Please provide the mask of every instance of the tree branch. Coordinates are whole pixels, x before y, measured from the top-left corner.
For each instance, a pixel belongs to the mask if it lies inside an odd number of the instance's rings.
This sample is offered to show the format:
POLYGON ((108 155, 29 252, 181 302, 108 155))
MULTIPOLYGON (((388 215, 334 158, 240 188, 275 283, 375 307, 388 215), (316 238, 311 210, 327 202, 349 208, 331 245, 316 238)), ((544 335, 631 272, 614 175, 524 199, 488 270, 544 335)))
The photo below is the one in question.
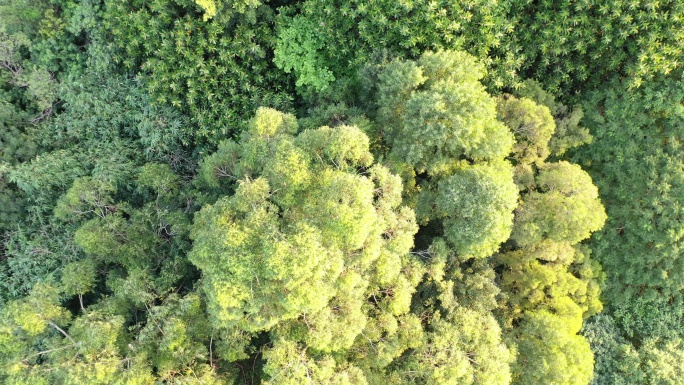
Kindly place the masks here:
POLYGON ((58 331, 68 339, 75 345, 78 343, 67 333, 61 328, 53 322, 52 321, 48 321, 49 325, 54 328, 58 331))

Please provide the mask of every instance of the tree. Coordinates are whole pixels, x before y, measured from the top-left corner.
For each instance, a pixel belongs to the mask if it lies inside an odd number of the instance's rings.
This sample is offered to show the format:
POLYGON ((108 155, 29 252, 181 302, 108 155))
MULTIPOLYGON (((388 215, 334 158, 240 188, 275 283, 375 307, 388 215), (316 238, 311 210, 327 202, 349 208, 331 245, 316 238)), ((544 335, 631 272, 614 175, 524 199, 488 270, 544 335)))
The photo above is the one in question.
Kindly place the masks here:
POLYGON ((512 356, 500 338, 500 329, 495 319, 488 314, 476 312, 466 308, 457 308, 446 320, 436 319, 430 323, 424 342, 405 358, 407 366, 398 370, 404 370, 411 383, 420 384, 508 384, 511 379, 508 367, 512 356))
POLYGON ((513 384, 537 384, 541 383, 558 384, 587 384, 591 381, 594 364, 593 356, 588 342, 578 334, 580 324, 567 324, 563 318, 548 311, 530 312, 521 320, 519 325, 514 332, 518 354, 518 358, 512 366, 513 384))
POLYGON ((391 164, 405 176, 405 200, 415 206, 420 224, 425 225, 431 221, 443 227, 444 234, 464 259, 486 257, 498 250, 499 245, 509 237, 512 224, 512 212, 517 204, 517 190, 514 184, 511 165, 502 159, 511 151, 513 136, 506 126, 497 120, 495 99, 490 96, 479 81, 485 73, 484 66, 473 57, 462 52, 443 51, 434 53, 427 52, 417 61, 394 61, 382 68, 378 74, 376 123, 381 129, 381 157, 386 156, 391 164))
POLYGON ((297 122, 293 116, 262 107, 250 122, 248 130, 243 133, 239 144, 223 143, 217 152, 202 164, 202 173, 209 178, 230 178, 237 186, 233 195, 220 198, 215 204, 206 206, 196 215, 191 236, 195 240, 189 258, 204 273, 203 286, 208 299, 208 309, 213 326, 226 330, 240 330, 252 333, 268 330, 274 341, 297 342, 317 352, 343 352, 358 340, 368 343, 360 335, 372 316, 389 320, 397 319, 409 311, 411 296, 422 274, 421 264, 408 254, 416 231, 414 213, 401 205, 401 181, 382 166, 372 166, 373 157, 368 150, 368 139, 358 128, 346 126, 306 130, 295 136, 297 122))
POLYGON ((595 132, 596 140, 592 145, 578 152, 576 157, 590 165, 589 170, 605 193, 609 218, 608 226, 593 243, 607 274, 606 298, 617 307, 640 300, 655 303, 660 297, 671 303, 681 303, 680 270, 679 254, 675 252, 680 234, 679 204, 682 182, 680 172, 679 147, 674 139, 679 131, 680 111, 677 101, 684 99, 678 78, 674 77, 644 85, 638 92, 633 92, 629 97, 622 92, 629 86, 615 82, 602 91, 591 94, 590 100, 603 109, 603 114, 596 106, 590 109, 587 101, 587 125, 595 132))
POLYGON ((567 162, 546 163, 539 168, 539 172, 535 178, 536 190, 528 193, 523 199, 516 212, 516 220, 511 238, 522 246, 538 243, 544 239, 577 243, 589 237, 591 233, 600 229, 603 225, 607 217, 598 197, 598 189, 594 185, 590 176, 578 166, 567 162))
POLYGON ((568 243, 544 242, 527 248, 514 251, 497 256, 496 260, 505 266, 500 282, 502 289, 506 294, 504 298, 505 307, 503 311, 505 324, 512 325, 516 319, 528 311, 545 310, 565 317, 566 322, 581 325, 583 319, 600 312, 602 307, 599 297, 600 268, 596 262, 590 259, 588 253, 579 246, 572 246, 568 243))
POLYGON ((271 349, 265 352, 264 357, 268 360, 264 370, 265 376, 265 384, 276 384, 293 385, 305 383, 318 384, 363 385, 368 384, 362 371, 355 367, 337 365, 334 358, 326 355, 317 359, 309 358, 307 352, 298 347, 296 343, 289 341, 276 341, 271 349))
POLYGON ((583 328, 582 334, 590 343, 595 356, 594 376, 591 385, 616 384, 624 385, 631 384, 640 384, 645 382, 644 374, 640 367, 640 358, 637 349, 630 343, 622 337, 620 329, 611 316, 606 314, 599 314, 589 319, 583 328))
POLYGON ((676 384, 680 379, 684 368, 682 364, 682 341, 679 337, 668 338, 646 337, 638 348, 622 337, 622 332, 611 316, 607 315, 600 315, 592 318, 584 328, 583 333, 592 344, 592 348, 596 353, 595 375, 592 384, 640 384, 644 383, 657 384, 676 384))
POLYGON ((488 62, 491 67, 497 68, 492 74, 493 81, 498 87, 511 80, 520 59, 509 53, 503 53, 493 62, 488 56, 500 42, 503 33, 512 32, 511 27, 503 17, 502 8, 490 2, 480 1, 465 3, 446 2, 422 3, 382 1, 370 3, 354 0, 339 4, 332 1, 307 1, 299 4, 281 8, 278 20, 278 41, 275 52, 277 65, 287 71, 293 68, 299 86, 320 89, 328 86, 333 80, 351 76, 377 51, 387 49, 394 51, 400 59, 417 59, 424 51, 445 49, 464 50, 488 62))
POLYGON ((410 165, 419 173, 426 172, 433 174, 442 173, 462 157, 478 160, 489 160, 501 158, 509 154, 513 141, 513 136, 505 126, 497 120, 495 99, 490 96, 479 81, 486 74, 484 66, 472 56, 460 51, 425 52, 417 62, 396 62, 388 64, 379 76, 378 97, 378 123, 385 131, 383 137, 391 152, 390 156, 410 165))
POLYGON ((466 166, 455 170, 452 175, 439 182, 435 202, 436 206, 434 218, 442 218, 445 237, 461 255, 482 258, 493 254, 499 249, 499 245, 509 237, 512 225, 513 211, 517 203, 518 191, 512 182, 513 176, 509 163, 500 162, 495 164, 466 166))
POLYGON ((589 259, 589 251, 585 248, 573 245, 587 238, 602 227, 607 216, 598 198, 598 192, 589 175, 576 165, 564 162, 542 164, 530 168, 538 168, 531 185, 524 189, 520 205, 516 211, 510 247, 518 248, 497 256, 496 263, 502 265, 500 276, 504 306, 498 311, 505 328, 504 334, 508 343, 516 347, 519 356, 512 366, 514 384, 552 383, 557 384, 588 384, 592 377, 593 357, 588 341, 579 334, 583 319, 600 311, 602 307, 599 299, 599 282, 602 277, 599 266, 589 259))
POLYGON ((498 118, 507 125, 514 134, 516 140, 512 152, 512 157, 519 163, 527 164, 536 163, 542 163, 550 155, 549 142, 556 129, 554 119, 546 106, 539 105, 529 99, 523 98, 518 99, 510 95, 504 95, 497 103, 498 118))
POLYGON ((62 291, 67 295, 78 295, 80 306, 82 311, 85 311, 83 300, 83 295, 91 291, 95 285, 96 275, 96 263, 91 259, 84 259, 86 260, 68 263, 63 269, 61 280, 62 286, 62 291))
POLYGON ((679 1, 670 0, 656 3, 644 1, 634 2, 618 1, 599 5, 589 1, 566 2, 562 3, 551 1, 532 2, 524 1, 508 1, 500 3, 505 13, 504 19, 512 32, 504 36, 499 47, 500 53, 513 52, 524 57, 520 71, 528 77, 539 79, 546 88, 557 94, 600 87, 610 75, 617 74, 630 80, 631 86, 637 86, 656 75, 668 74, 680 67, 681 48, 678 43, 682 37, 682 13, 684 9, 679 1))
POLYGON ((576 105, 571 108, 557 101, 553 95, 545 91, 539 83, 531 79, 527 79, 521 83, 520 87, 515 92, 516 96, 534 101, 538 105, 547 107, 553 116, 556 128, 549 143, 549 147, 551 154, 559 157, 564 155, 568 149, 591 143, 593 138, 587 128, 579 126, 584 114, 580 105, 576 105))
MULTIPOLYGON (((614 319, 617 330, 615 339, 630 341, 632 351, 618 350, 605 366, 618 365, 631 360, 630 355, 651 340, 660 342, 652 346, 663 346, 665 341, 673 341, 684 336, 681 326, 684 315, 682 288, 682 265, 678 245, 682 235, 680 222, 682 189, 681 166, 681 148, 678 141, 682 118, 680 104, 684 97, 679 74, 644 82, 639 89, 630 91, 627 83, 614 80, 601 89, 589 94, 584 106, 586 113, 585 123, 595 137, 591 145, 574 151, 574 157, 586 165, 603 194, 608 216, 607 226, 592 239, 593 249, 606 274, 604 295, 609 315, 614 319)), ((602 378, 608 378, 603 370, 602 378)))
POLYGON ((112 61, 141 76, 154 105, 175 108, 190 116, 193 128, 181 127, 185 135, 196 138, 196 144, 208 141, 214 146, 223 138, 237 135, 244 128, 243 124, 258 106, 268 106, 286 109, 291 108, 291 81, 272 64, 274 41, 274 10, 258 1, 201 1, 179 0, 175 1, 137 1, 125 3, 107 0, 103 15, 104 37, 113 51, 112 61))

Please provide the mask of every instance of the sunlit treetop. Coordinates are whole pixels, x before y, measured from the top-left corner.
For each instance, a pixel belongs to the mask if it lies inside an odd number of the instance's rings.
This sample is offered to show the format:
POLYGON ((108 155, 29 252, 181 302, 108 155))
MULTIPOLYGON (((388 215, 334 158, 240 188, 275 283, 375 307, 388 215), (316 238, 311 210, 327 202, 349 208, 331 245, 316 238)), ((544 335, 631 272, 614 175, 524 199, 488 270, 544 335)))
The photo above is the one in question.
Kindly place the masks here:
POLYGON ((392 317, 408 312, 411 295, 421 275, 420 265, 407 255, 413 244, 413 236, 417 230, 412 210, 401 206, 401 180, 382 166, 372 166, 373 158, 368 150, 368 138, 358 128, 347 126, 306 130, 295 136, 297 123, 293 116, 262 107, 250 122, 238 145, 226 141, 202 165, 201 175, 219 185, 235 185, 233 195, 221 198, 214 204, 203 208, 195 217, 192 234, 194 245, 189 258, 204 272, 203 285, 212 322, 220 328, 236 328, 251 332, 273 329, 282 338, 304 341, 322 351, 348 348, 365 325, 368 310, 364 304, 369 296, 376 292, 376 311, 385 312, 392 317))

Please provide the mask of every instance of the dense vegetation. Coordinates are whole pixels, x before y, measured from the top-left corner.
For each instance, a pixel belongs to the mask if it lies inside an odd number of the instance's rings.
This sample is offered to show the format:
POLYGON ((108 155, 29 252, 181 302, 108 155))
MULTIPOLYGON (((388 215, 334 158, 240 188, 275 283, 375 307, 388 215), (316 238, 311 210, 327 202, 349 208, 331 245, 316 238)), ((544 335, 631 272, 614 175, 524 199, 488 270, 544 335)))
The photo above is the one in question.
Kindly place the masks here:
POLYGON ((294 384, 532 384, 684 384, 684 146, 684 85, 681 66, 684 8, 682 1, 469 1, 51 0, 0 0, 0 382, 7 384, 294 384))

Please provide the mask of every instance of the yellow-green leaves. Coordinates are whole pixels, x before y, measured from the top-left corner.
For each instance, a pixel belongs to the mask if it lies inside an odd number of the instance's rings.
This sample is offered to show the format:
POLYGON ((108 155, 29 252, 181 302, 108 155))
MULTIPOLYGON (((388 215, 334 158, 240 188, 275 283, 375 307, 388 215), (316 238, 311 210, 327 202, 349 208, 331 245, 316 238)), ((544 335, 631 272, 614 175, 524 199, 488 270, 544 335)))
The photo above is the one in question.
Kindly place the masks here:
POLYGON ((524 318, 514 332, 517 337, 518 358, 512 367, 513 383, 523 385, 549 384, 568 385, 588 384, 591 380, 594 363, 593 356, 588 342, 582 337, 576 334, 579 330, 579 325, 566 323, 562 317, 547 311, 542 311, 529 314, 524 318))
POLYGON ((512 165, 503 159, 511 152, 514 138, 509 129, 497 119, 496 100, 487 93, 480 80, 486 74, 483 64, 465 52, 455 51, 424 52, 418 61, 394 61, 381 68, 378 77, 378 108, 377 113, 387 155, 395 170, 401 170, 406 185, 404 200, 415 206, 421 226, 432 222, 443 227, 443 234, 463 259, 487 257, 497 251, 500 244, 508 239, 512 225, 512 213, 517 205, 518 191, 513 181, 512 165))
POLYGON ((556 127, 554 120, 548 107, 540 105, 529 99, 523 98, 518 99, 508 94, 498 100, 497 108, 499 119, 505 123, 514 133, 516 141, 513 147, 513 158, 520 163, 526 164, 543 162, 550 155, 549 144, 556 127))
MULTIPOLYGON (((590 260, 588 250, 577 243, 587 238, 603 226, 606 215, 590 176, 578 166, 567 162, 542 163, 544 152, 519 152, 518 182, 523 190, 520 206, 516 209, 512 238, 518 248, 496 257, 503 266, 500 277, 504 305, 499 312, 509 344, 517 346, 518 356, 512 367, 514 383, 523 385, 544 383, 563 384, 587 384, 592 377, 593 357, 587 340, 578 334, 585 318, 602 310, 599 295, 600 268, 590 260), (537 164, 525 165, 529 161, 537 164)), ((527 149, 535 147, 532 140, 527 149)))
POLYGON ((352 366, 338 365, 333 357, 325 355, 317 359, 310 357, 306 350, 298 347, 296 343, 281 340, 275 342, 274 347, 264 353, 264 358, 268 361, 264 368, 267 379, 263 384, 268 385, 332 384, 339 385, 368 385, 363 372, 357 368, 352 366))
POLYGON ((531 192, 525 196, 516 212, 516 219, 512 238, 522 246, 539 242, 544 239, 574 243, 580 242, 602 227, 607 217, 604 209, 598 198, 598 189, 594 186, 590 176, 578 166, 567 162, 547 163, 540 168, 536 179, 537 191, 531 192))
POLYGON ((215 1, 213 0, 195 0, 195 3, 201 7, 204 11, 203 20, 207 21, 216 15, 217 11, 217 7, 215 1))
POLYGON ((305 131, 295 136, 297 124, 293 116, 261 107, 238 145, 221 144, 216 155, 202 165, 205 175, 216 175, 217 166, 227 170, 237 182, 234 195, 220 198, 214 205, 206 206, 196 215, 192 233, 195 243, 189 257, 204 273, 203 281, 212 322, 219 328, 251 332, 268 331, 279 338, 305 344, 319 351, 340 351, 350 347, 362 331, 368 317, 368 298, 374 296, 376 303, 371 307, 393 319, 408 312, 412 294, 422 271, 407 254, 413 244, 413 236, 417 230, 413 211, 400 206, 401 181, 382 166, 371 166, 373 158, 368 149, 369 140, 359 129, 350 126, 328 127, 305 131))
POLYGON ((384 125, 392 156, 414 167, 418 173, 424 172, 433 173, 463 156, 476 159, 495 159, 507 156, 513 143, 513 136, 505 126, 497 120, 495 99, 489 95, 479 81, 485 73, 484 66, 473 57, 461 51, 441 51, 436 53, 426 52, 418 62, 401 62, 388 64, 379 77, 379 124, 384 125))
POLYGON ((510 383, 511 377, 509 366, 513 357, 501 339, 500 328, 495 319, 489 314, 458 306, 448 319, 437 319, 432 321, 424 338, 411 354, 406 357, 403 369, 406 377, 416 384, 435 384, 440 385, 479 384, 505 385, 510 383))
POLYGON ((338 169, 343 170, 349 170, 349 167, 369 166, 373 163, 373 158, 369 151, 369 140, 367 136, 356 127, 342 125, 334 128, 325 126, 314 130, 306 130, 297 136, 296 141, 297 145, 310 154, 314 162, 326 163, 330 163, 338 169))
POLYGON ((45 284, 36 284, 28 297, 9 303, 4 310, 4 317, 17 327, 30 336, 35 336, 46 331, 51 323, 57 322, 60 323, 69 320, 68 314, 59 304, 58 291, 54 288, 45 284))
POLYGON ((510 234, 513 223, 513 211, 517 205, 518 191, 513 181, 512 170, 509 163, 502 162, 495 164, 466 166, 457 170, 450 176, 439 182, 436 200, 436 217, 443 218, 445 236, 452 243, 459 254, 479 258, 488 256, 499 250, 499 245, 507 240, 510 234))

